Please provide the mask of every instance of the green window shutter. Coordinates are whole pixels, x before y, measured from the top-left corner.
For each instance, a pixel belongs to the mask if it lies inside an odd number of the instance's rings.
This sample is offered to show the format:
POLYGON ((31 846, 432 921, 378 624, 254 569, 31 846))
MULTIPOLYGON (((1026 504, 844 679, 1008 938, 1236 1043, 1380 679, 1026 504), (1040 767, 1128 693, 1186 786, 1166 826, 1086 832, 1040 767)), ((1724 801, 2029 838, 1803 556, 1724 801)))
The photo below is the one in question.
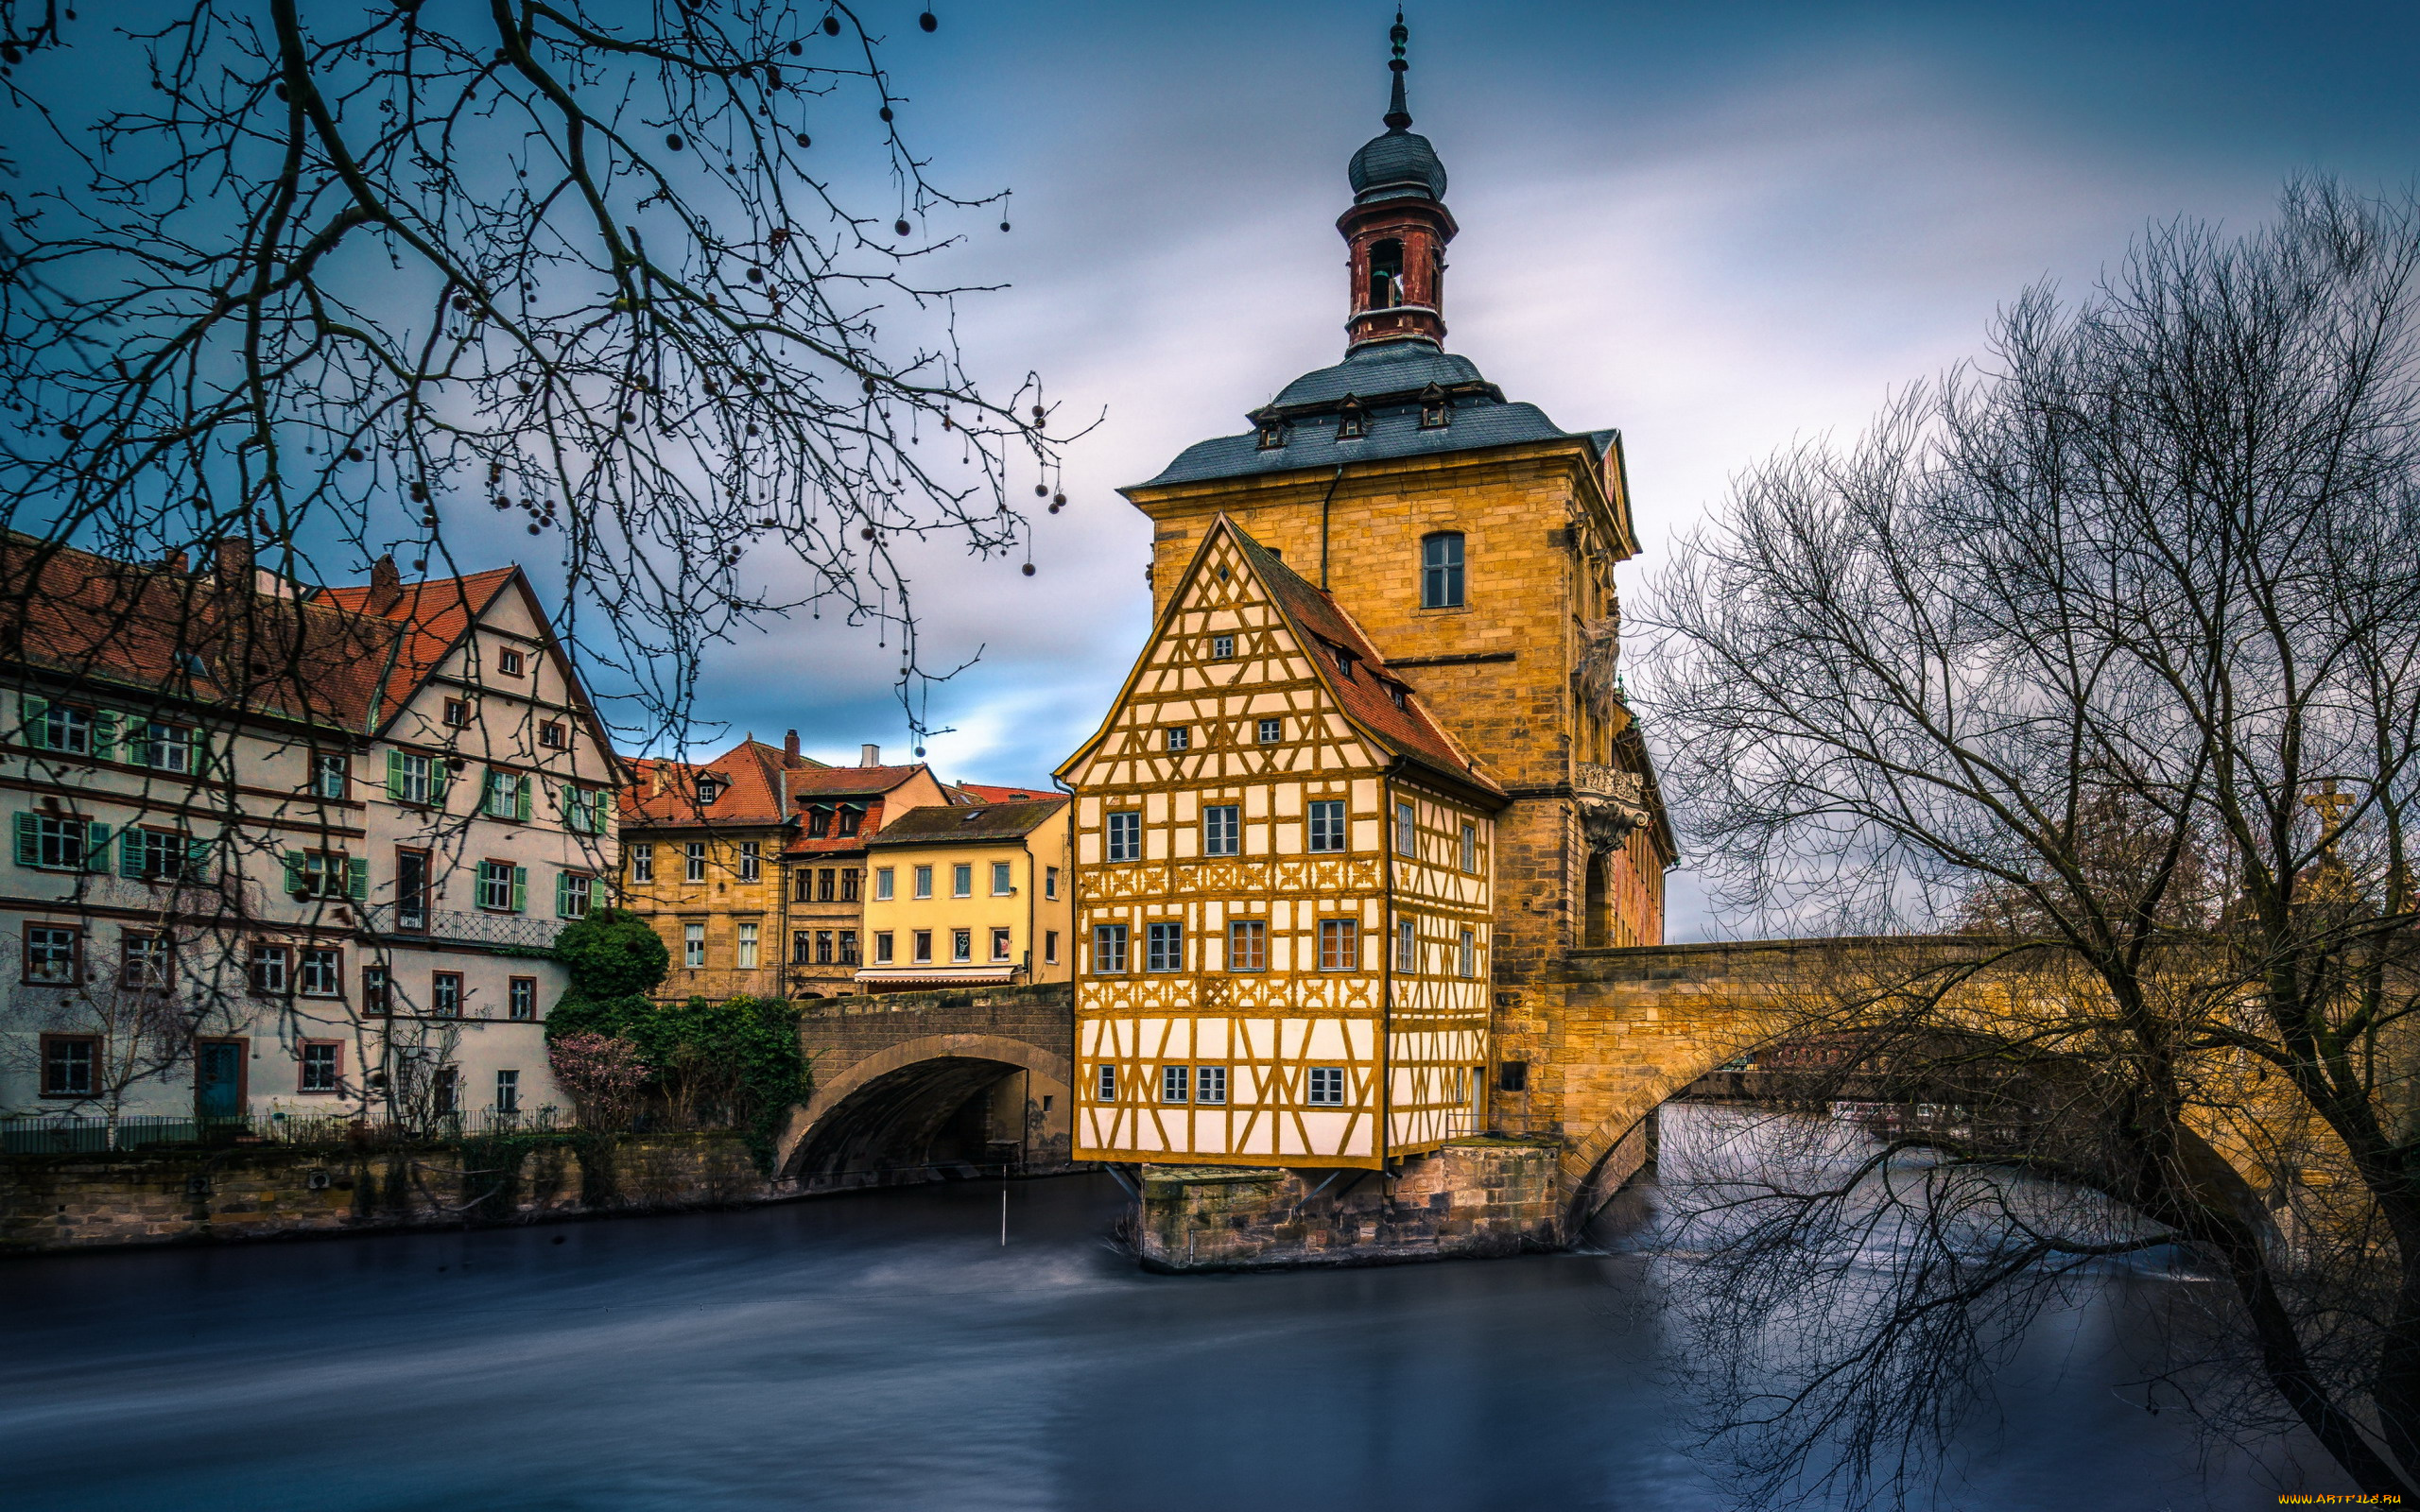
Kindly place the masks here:
POLYGON ((47 730, 45 719, 49 704, 45 698, 25 694, 20 699, 22 730, 21 734, 25 744, 35 748, 47 748, 47 730))
POLYGON ((15 852, 17 865, 31 868, 39 865, 39 845, 35 814, 20 812, 14 815, 15 852))
POLYGON ((477 810, 484 815, 493 815, 494 806, 494 795, 498 774, 494 768, 489 767, 483 770, 477 810))
POLYGON ((91 717, 91 735, 92 753, 95 760, 120 760, 119 714, 114 711, 95 710, 91 717))
POLYGON ((387 754, 388 788, 390 799, 397 802, 406 801, 405 780, 403 763, 403 753, 390 749, 387 754))
POLYGON ((512 869, 511 912, 526 913, 527 907, 527 868, 516 866, 512 869))
POLYGON ((303 851, 290 850, 284 853, 284 890, 290 894, 301 894, 306 889, 306 859, 303 851))
POLYGON ((214 844, 207 840, 188 838, 184 845, 186 877, 192 881, 203 884, 211 881, 214 868, 214 844))
POLYGON ((118 839, 118 869, 121 876, 139 879, 143 874, 141 835, 134 828, 129 827, 121 831, 118 839))
POLYGON ((367 859, 354 858, 348 861, 348 895, 354 902, 366 902, 369 895, 370 865, 367 859))
POLYGON ((560 871, 557 876, 555 915, 561 919, 569 917, 570 875, 560 871))
POLYGON ((429 798, 432 804, 441 808, 444 806, 447 791, 451 782, 452 772, 446 758, 432 756, 429 760, 429 798))
POLYGON ((526 822, 532 817, 535 779, 524 774, 516 789, 515 817, 526 822))
POLYGON ((88 823, 85 860, 86 869, 106 872, 109 868, 109 849, 112 833, 109 826, 96 820, 88 823))

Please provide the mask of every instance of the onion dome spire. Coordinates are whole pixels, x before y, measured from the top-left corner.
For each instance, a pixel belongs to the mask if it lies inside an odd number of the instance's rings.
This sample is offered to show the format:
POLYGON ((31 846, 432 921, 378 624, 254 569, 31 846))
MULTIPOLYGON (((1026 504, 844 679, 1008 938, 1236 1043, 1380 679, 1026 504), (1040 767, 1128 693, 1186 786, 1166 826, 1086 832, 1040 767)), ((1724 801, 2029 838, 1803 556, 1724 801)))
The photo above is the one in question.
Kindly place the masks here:
POLYGON ((1347 323, 1349 346, 1401 340, 1442 341, 1445 332, 1441 309, 1443 249, 1457 230, 1443 203, 1446 173, 1427 138, 1411 132, 1406 83, 1409 31, 1399 7, 1390 36, 1392 86, 1385 132, 1361 146, 1347 166, 1355 204, 1338 223, 1350 247, 1351 314, 1347 323))
POLYGON ((1389 65, 1392 76, 1390 107, 1382 122, 1393 132, 1405 131, 1413 122, 1408 109, 1405 76, 1409 69, 1405 52, 1409 31, 1404 22, 1402 10, 1399 7, 1390 33, 1393 55, 1389 65))

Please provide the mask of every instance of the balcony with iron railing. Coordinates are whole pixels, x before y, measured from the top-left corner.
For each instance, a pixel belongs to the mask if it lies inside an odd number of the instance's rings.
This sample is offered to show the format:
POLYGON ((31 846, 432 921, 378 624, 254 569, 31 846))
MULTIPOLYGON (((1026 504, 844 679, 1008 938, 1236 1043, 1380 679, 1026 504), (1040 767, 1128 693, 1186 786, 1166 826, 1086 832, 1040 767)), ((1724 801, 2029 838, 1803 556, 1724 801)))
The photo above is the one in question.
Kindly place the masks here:
POLYGON ((364 910, 366 921, 372 935, 407 936, 436 941, 541 950, 550 949, 569 920, 516 914, 425 909, 405 904, 372 904, 364 910))

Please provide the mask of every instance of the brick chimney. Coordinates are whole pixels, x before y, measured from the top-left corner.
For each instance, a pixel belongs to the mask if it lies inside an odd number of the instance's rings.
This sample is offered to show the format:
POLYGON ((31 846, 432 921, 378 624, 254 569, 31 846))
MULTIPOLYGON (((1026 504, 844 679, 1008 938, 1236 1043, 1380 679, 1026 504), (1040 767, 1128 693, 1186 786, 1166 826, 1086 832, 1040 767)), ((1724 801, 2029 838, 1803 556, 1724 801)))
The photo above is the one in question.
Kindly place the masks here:
POLYGON ((861 768, 872 768, 881 766, 880 748, 878 745, 869 743, 861 746, 861 754, 860 765, 861 768))
POLYGON ((378 558, 372 568, 370 591, 364 605, 368 612, 384 616, 403 598, 398 569, 390 553, 378 558))
POLYGON ((791 729, 786 731, 784 747, 785 756, 787 761, 795 763, 801 756, 801 739, 798 730, 791 729))
POLYGON ((253 586, 253 546, 246 536, 220 537, 214 544, 213 575, 216 586, 221 593, 250 593, 253 586))

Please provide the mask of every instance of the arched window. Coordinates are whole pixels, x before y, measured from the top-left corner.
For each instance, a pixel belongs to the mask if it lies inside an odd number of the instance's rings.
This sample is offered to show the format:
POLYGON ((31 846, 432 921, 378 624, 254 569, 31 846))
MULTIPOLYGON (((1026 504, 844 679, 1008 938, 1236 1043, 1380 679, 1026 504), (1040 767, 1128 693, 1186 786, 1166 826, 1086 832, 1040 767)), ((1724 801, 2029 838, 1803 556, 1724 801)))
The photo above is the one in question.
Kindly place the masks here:
POLYGON ((1404 302, 1402 278, 1404 255, 1401 241, 1390 239, 1376 243, 1372 249, 1370 259, 1368 309, 1391 308, 1404 302))
POLYGON ((1440 532, 1425 537, 1422 543, 1423 558, 1421 605, 1424 609, 1455 608, 1464 604, 1464 536, 1458 532, 1440 532))

